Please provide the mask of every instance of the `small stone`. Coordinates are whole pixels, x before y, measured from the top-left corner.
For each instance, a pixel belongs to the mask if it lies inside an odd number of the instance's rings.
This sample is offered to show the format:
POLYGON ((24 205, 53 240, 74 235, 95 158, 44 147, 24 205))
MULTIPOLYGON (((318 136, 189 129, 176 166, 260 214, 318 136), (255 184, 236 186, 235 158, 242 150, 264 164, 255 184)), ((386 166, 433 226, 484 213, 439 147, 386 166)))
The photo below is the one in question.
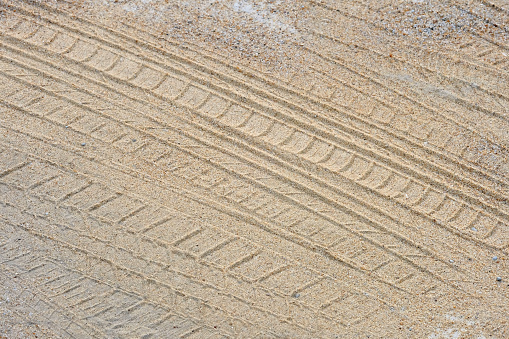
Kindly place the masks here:
POLYGON ((502 281, 502 277, 498 277, 497 276, 496 281, 501 282, 502 281))
POLYGON ((81 143, 81 146, 86 146, 86 143, 81 143))
POLYGON ((450 263, 454 263, 454 260, 452 259, 449 260, 450 263))
POLYGON ((498 258, 499 257, 495 256, 491 259, 494 261, 498 260, 498 258))
POLYGON ((477 229, 474 227, 470 228, 473 229, 471 230, 477 232, 477 229))
POLYGON ((300 293, 295 293, 294 296, 295 298, 299 298, 300 297, 300 293))

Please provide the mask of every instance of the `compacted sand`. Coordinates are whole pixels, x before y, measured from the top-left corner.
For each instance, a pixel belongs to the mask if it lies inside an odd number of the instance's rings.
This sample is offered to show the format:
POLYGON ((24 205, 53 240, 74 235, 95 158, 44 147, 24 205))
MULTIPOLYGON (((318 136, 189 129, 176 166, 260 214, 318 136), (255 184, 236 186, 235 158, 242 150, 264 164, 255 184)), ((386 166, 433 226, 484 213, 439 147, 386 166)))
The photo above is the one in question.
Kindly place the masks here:
POLYGON ((504 0, 71 0, 0 0, 0 338, 509 338, 509 3, 504 0))

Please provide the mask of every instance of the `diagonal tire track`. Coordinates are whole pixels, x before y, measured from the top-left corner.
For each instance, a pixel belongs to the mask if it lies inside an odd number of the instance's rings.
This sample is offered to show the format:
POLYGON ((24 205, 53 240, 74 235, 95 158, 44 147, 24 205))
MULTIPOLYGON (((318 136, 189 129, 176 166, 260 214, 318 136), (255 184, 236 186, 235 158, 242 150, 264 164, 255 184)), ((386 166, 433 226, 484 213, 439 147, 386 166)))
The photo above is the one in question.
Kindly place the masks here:
MULTIPOLYGON (((83 39, 84 26, 67 35, 65 25, 43 25, 24 20, 15 24, 18 36, 2 36, 2 79, 0 132, 4 138, 0 152, 0 180, 3 192, 2 219, 9 219, 25 240, 38 238, 56 251, 48 261, 64 269, 53 268, 47 284, 56 290, 48 297, 82 319, 113 335, 155 335, 173 315, 165 315, 170 308, 183 306, 186 311, 178 314, 203 325, 191 325, 178 336, 201 337, 218 331, 212 321, 222 322, 220 332, 239 337, 291 336, 328 337, 336 333, 374 334, 365 324, 390 320, 390 326, 379 331, 394 331, 399 320, 414 324, 431 314, 436 302, 453 293, 462 299, 452 305, 472 307, 473 303, 490 303, 502 310, 508 295, 489 284, 480 269, 478 259, 507 251, 506 214, 503 204, 484 201, 486 196, 494 196, 483 182, 465 192, 461 187, 451 194, 439 175, 430 175, 408 157, 392 157, 380 150, 387 143, 378 138, 356 146, 357 138, 368 132, 341 131, 315 122, 322 118, 304 118, 298 106, 288 104, 288 96, 260 99, 265 85, 246 95, 251 85, 220 84, 230 73, 199 74, 208 69, 183 56, 176 77, 167 58, 133 43, 117 53, 113 42, 106 48, 83 39), (96 300, 120 300, 133 292, 140 298, 125 309, 113 305, 91 306, 89 316, 80 307, 92 301, 88 296, 66 306, 76 293, 79 297, 91 261, 104 263, 94 265, 96 278, 121 287, 125 294, 99 294, 96 300), (172 301, 165 302, 157 286, 169 291, 172 301), (144 319, 151 311, 160 318, 149 325, 144 319), (111 320, 122 314, 125 321, 114 325, 111 320), (473 237, 469 229, 483 233, 473 237), (16 150, 30 155, 18 157, 16 150), (273 330, 259 331, 265 325, 273 330)), ((29 241, 25 247, 4 252, 11 269, 42 256, 29 241)), ((114 32, 105 40, 121 36, 114 32)))
MULTIPOLYGON (((175 58, 177 58, 178 62, 182 63, 187 63, 190 62, 186 59, 178 58, 174 55, 172 56, 175 58)), ((210 72, 211 71, 206 69, 202 71, 201 76, 206 75, 204 76, 209 77, 210 72)), ((455 176, 454 172, 455 173, 458 173, 453 171, 448 173, 448 177, 455 176)), ((335 123, 331 120, 327 120, 327 124, 333 124, 335 123)), ((296 110, 294 109, 299 109, 299 108, 295 106, 291 106, 291 109, 296 110)), ((367 138, 369 139, 370 137, 366 135, 361 136, 365 139, 367 138)), ((114 39, 110 38, 108 43, 111 44, 114 39)), ((471 185, 475 185, 477 184, 473 181, 468 184, 471 185)), ((237 85, 241 87, 242 85, 240 82, 236 82, 237 85)), ((478 187, 479 189, 483 190, 486 188, 478 187)), ((419 143, 419 147, 423 147, 421 143, 419 143)), ((342 128, 346 128, 346 125, 343 125, 342 128)), ((333 109, 333 107, 328 107, 328 109, 333 109)), ((492 178, 492 180, 497 180, 496 178, 492 178)), ((404 154, 400 152, 396 153, 402 154, 404 154)), ((367 126, 362 127, 365 129, 366 127, 367 126)), ((386 145, 382 146, 386 148, 386 145)), ((263 94, 269 94, 267 93, 263 92, 265 93, 263 94)), ((108 36, 109 32, 108 34, 105 34, 108 36)), ((308 100, 311 98, 307 98, 308 100)), ((350 117, 350 119, 352 118, 354 117, 350 117)), ((117 44, 112 43, 115 45, 117 44)), ((203 80, 198 80, 201 81, 203 80)), ((464 177, 463 180, 465 179, 464 177)))

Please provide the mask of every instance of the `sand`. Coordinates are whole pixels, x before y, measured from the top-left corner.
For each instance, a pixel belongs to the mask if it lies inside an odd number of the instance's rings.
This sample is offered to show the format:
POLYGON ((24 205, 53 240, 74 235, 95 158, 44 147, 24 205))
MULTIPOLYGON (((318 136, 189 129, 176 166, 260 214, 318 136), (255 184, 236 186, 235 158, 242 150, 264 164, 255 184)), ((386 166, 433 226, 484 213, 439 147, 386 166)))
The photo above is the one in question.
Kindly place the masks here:
POLYGON ((0 338, 509 338, 509 5, 504 0, 359 0, 355 1, 149 0, 0 0, 0 338))

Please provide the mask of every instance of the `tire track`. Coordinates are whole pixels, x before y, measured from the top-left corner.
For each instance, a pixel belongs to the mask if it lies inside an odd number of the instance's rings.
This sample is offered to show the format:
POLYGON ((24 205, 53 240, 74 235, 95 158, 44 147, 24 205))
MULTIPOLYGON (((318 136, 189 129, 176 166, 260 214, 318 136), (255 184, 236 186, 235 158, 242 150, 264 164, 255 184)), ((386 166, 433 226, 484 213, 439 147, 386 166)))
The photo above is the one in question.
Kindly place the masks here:
MULTIPOLYGON (((503 72, 509 71, 509 46, 504 44, 503 39, 495 39, 488 34, 484 34, 472 32, 469 41, 459 46, 461 50, 474 58, 503 72), (476 45, 479 49, 475 52, 472 47, 476 45)), ((497 28, 506 32, 509 32, 506 27, 509 20, 508 12, 494 2, 486 1, 475 1, 453 0, 452 3, 460 10, 464 11, 497 28)))
MULTIPOLYGON (((152 258, 144 258, 153 263, 159 263, 163 267, 167 267, 173 270, 184 270, 186 276, 192 275, 197 282, 180 282, 179 286, 183 287, 196 285, 196 283, 201 283, 201 278, 206 277, 213 280, 217 284, 222 284, 225 286, 230 286, 229 281, 233 278, 229 278, 218 270, 214 273, 211 269, 203 268, 203 262, 217 263, 217 258, 224 258, 228 261, 232 260, 231 255, 223 252, 224 246, 219 246, 212 250, 196 256, 196 252, 183 243, 191 239, 185 236, 185 233, 180 233, 178 237, 184 236, 185 240, 179 240, 173 241, 173 246, 165 241, 168 236, 161 237, 160 233, 153 231, 159 227, 167 225, 164 229, 168 230, 168 219, 171 219, 173 225, 183 224, 174 219, 182 218, 179 213, 173 213, 174 215, 170 218, 167 212, 163 211, 158 207, 150 207, 151 211, 157 210, 158 214, 154 220, 161 219, 166 222, 156 222, 144 227, 138 225, 138 220, 146 220, 143 215, 141 219, 133 218, 137 213, 129 213, 125 211, 121 214, 127 214, 128 218, 120 218, 122 221, 118 222, 119 218, 106 215, 100 210, 111 211, 111 206, 106 208, 106 205, 111 204, 111 200, 103 198, 112 195, 112 193, 90 195, 81 190, 76 191, 75 187, 65 187, 56 196, 63 197, 57 200, 67 205, 80 207, 83 206, 93 213, 94 217, 82 220, 84 214, 77 210, 70 211, 68 208, 55 207, 42 202, 35 204, 34 198, 29 198, 21 191, 17 191, 13 188, 6 188, 10 194, 4 194, 8 201, 8 205, 17 207, 26 210, 27 215, 35 215, 32 206, 46 206, 44 209, 37 211, 38 216, 48 220, 47 222, 51 224, 62 225, 58 218, 69 213, 76 215, 70 219, 75 220, 72 225, 60 226, 60 228, 70 228, 83 235, 83 232, 87 233, 91 240, 84 241, 77 238, 78 234, 74 235, 75 241, 65 240, 74 244, 82 244, 91 246, 90 241, 100 241, 105 244, 101 246, 92 246, 96 251, 100 249, 101 253, 105 253, 103 257, 107 260, 113 255, 106 249, 110 246, 115 246, 125 251, 131 252, 137 258, 141 258, 148 255, 152 258), (184 257, 173 254, 173 259, 168 262, 163 261, 167 258, 172 258, 162 254, 177 251, 188 251, 188 256, 196 258, 202 258, 202 264, 194 263, 184 257), (124 231, 122 227, 113 227, 113 224, 104 225, 106 217, 111 220, 117 220, 117 225, 137 225, 132 233, 124 231), (142 246, 143 240, 150 241, 152 245, 146 244, 142 246), (68 191, 77 192, 72 195, 68 195, 68 191), (108 201, 105 203, 96 203, 93 201, 108 201), (95 197, 91 199, 83 200, 86 197, 95 197), (133 251, 137 244, 139 248, 133 251), (180 264, 176 259, 183 261, 180 264), (96 230, 92 234, 92 229, 96 230)), ((288 274, 288 270, 280 270, 273 270, 267 277, 264 273, 261 278, 256 279, 262 286, 276 288, 276 295, 271 296, 272 304, 277 300, 277 291, 283 291, 287 289, 288 282, 283 284, 283 286, 278 286, 288 274)), ((303 283, 307 281, 302 289, 298 289, 303 300, 312 300, 311 304, 315 304, 320 299, 319 294, 324 291, 316 291, 319 295, 312 295, 308 296, 308 290, 312 291, 317 289, 312 286, 318 284, 322 284, 328 281, 315 275, 316 278, 312 279, 309 272, 299 279, 303 283)), ((252 275, 248 262, 260 257, 259 251, 255 251, 256 255, 247 260, 238 261, 231 264, 226 263, 230 270, 242 275, 252 275)), ((49 225, 38 226, 54 237, 65 239, 71 237, 69 231, 56 228, 49 225)), ((148 275, 149 278, 154 275, 155 268, 145 268, 143 274, 148 275)), ((45 195, 47 191, 46 187, 38 187, 34 190, 45 195)), ((200 294, 202 296, 213 294, 213 292, 210 288, 200 294)), ((246 294, 251 297, 255 296, 259 299, 261 295, 267 293, 262 291, 262 294, 246 294)), ((291 287, 285 295, 295 294, 294 289, 291 287)), ((239 280, 236 284, 243 287, 248 290, 247 282, 241 285, 239 280)), ((170 279, 168 275, 164 275, 166 281, 178 281, 173 278, 170 279)), ((134 258, 129 261, 123 260, 120 262, 125 263, 136 262, 134 258)), ((210 234, 225 233, 217 229, 210 234)), ((21 218, 12 216, 13 212, 8 214, 13 219, 18 220, 21 218)), ((266 259, 275 257, 273 254, 264 256, 266 259)), ((263 304, 263 303, 255 299, 250 302, 263 304)), ((280 309, 277 304, 273 304, 275 310, 280 309)), ((69 176, 70 174, 62 172, 61 176, 69 176)), ((326 306, 323 313, 330 313, 326 306)), ((144 265, 136 265, 137 269, 141 269, 144 265)), ((48 183, 47 186, 51 187, 55 183, 48 183)), ((44 175, 36 175, 43 180, 44 175)), ((55 195, 51 194, 51 200, 54 200, 55 195)), ((94 186, 89 184, 86 188, 90 191, 89 187, 94 186)), ((294 276, 292 285, 296 283, 294 276)), ((84 180, 82 178, 76 181, 79 182, 84 180)), ((68 182, 73 182, 73 180, 64 180, 68 182)), ((98 189, 93 189, 96 194, 98 189)), ((187 287, 194 291, 195 288, 187 287)), ((194 235, 195 238, 201 235, 194 235)), ((245 243, 241 246, 246 247, 245 243)), ((36 222, 32 222, 28 224, 33 224, 36 222)), ((292 267, 289 271, 293 271, 292 267)), ((334 282, 332 286, 336 286, 334 282)), ((333 288, 337 291, 337 287, 333 288)), ((239 291, 236 287, 235 291, 239 291)))
MULTIPOLYGON (((449 172, 447 177, 454 176, 456 175, 452 174, 454 172, 449 172)), ((328 121, 326 122, 330 125, 335 123, 330 121, 328 121)), ((472 185, 476 185, 476 183, 471 181, 469 184, 472 185)), ((418 143, 419 148, 420 147, 422 147, 422 142, 418 143)), ((187 60, 181 61, 183 60, 179 59, 179 62, 184 62, 187 60)), ((363 138, 365 138, 368 136, 364 135, 363 138)), ((107 32, 104 36, 108 36, 107 32)), ((254 76, 252 75, 254 74, 250 74, 250 77, 254 76)), ((138 49, 137 47, 133 47, 133 48, 138 49)), ((240 85, 238 84, 240 83, 236 82, 237 85, 240 85)), ((401 154, 403 153, 399 152, 397 152, 401 154)), ((209 73, 211 72, 206 71, 209 73)), ((362 143, 364 143, 363 140, 362 143)), ((110 40, 111 42, 111 37, 110 40)), ((364 128, 365 130, 365 125, 364 128)), ((457 170, 456 173, 458 172, 457 170)), ((482 187, 481 190, 483 189, 482 187)), ((174 55, 173 57, 175 57, 174 55)), ((266 92, 265 94, 267 94, 266 92)), ((293 108, 295 108, 294 106, 293 108)), ((329 108, 331 108, 330 106, 329 108)), ((486 189, 485 187, 484 189, 486 189)), ((336 132, 337 134, 337 131, 336 132)), ((385 145, 384 146, 385 148, 385 145)))
MULTIPOLYGON (((45 154, 55 154, 55 152, 53 151, 47 150, 39 145, 33 145, 37 148, 34 148, 40 150, 45 154)), ((109 201, 107 193, 106 195, 98 195, 98 198, 102 200, 109 201)), ((15 144, 19 147, 22 146, 23 142, 22 143, 20 139, 15 141, 13 140, 15 144)), ((83 170, 87 171, 84 164, 79 164, 78 167, 79 168, 83 171, 83 170)), ((58 195, 59 196, 67 196, 67 191, 65 191, 58 195)), ((70 159, 68 158, 70 157, 63 154, 61 155, 62 159, 70 159)), ((89 205, 93 207, 99 205, 96 203, 90 202, 90 204, 89 205)), ((40 204, 33 204, 28 201, 26 202, 31 206, 37 206, 40 204)), ((42 193, 46 191, 42 186, 36 186, 36 188, 41 187, 42 193)), ((323 287, 319 288, 313 288, 316 290, 324 292, 323 291, 323 287)), ((45 176, 38 176, 42 178, 42 179, 38 181, 45 181, 45 176)), ((63 253, 64 257, 68 256, 71 254, 63 253)), ((97 166, 94 166, 95 170, 91 170, 94 172, 97 171, 97 166)), ((357 280, 357 278, 355 279, 356 283, 358 284, 361 280, 357 280)), ((142 216, 141 220, 145 220, 146 219, 142 216)), ((345 277, 346 276, 351 273, 345 273, 345 277)), ((75 189, 71 189, 71 191, 76 191, 75 189)), ((2 132, 3 135, 7 134, 4 132, 2 132)), ((93 196, 97 196, 94 192, 93 196)), ((50 215, 54 214, 50 211, 50 215)), ((312 300, 316 300, 316 298, 312 298, 312 300)), ((97 207, 93 210, 97 210, 98 208, 97 207)), ((4 195, 7 196, 13 196, 11 195, 4 195)), ((117 174, 115 177, 119 177, 117 174)), ((78 199, 79 202, 82 199, 78 199)), ((41 210, 45 212, 45 209, 41 210)), ((115 234, 115 231, 111 232, 115 234)), ((148 213, 152 214, 150 211, 148 213)), ((435 295, 436 299, 437 295, 435 295)), ((75 160, 74 163, 76 163, 75 160)), ((119 179, 122 180, 122 178, 119 179)), ((343 276, 343 274, 340 275, 343 276)), ((33 186, 35 185, 30 185, 33 186)), ((137 185, 140 186, 142 185, 137 185)), ((124 218, 119 218, 122 219, 124 218)), ((102 229, 101 232, 103 231, 102 229)), ((437 292, 439 291, 434 291, 437 292)))
MULTIPOLYGON (((310 220, 309 222, 305 222, 303 226, 309 227, 313 227, 313 223, 317 222, 315 220, 314 222, 310 220), (311 224, 308 223, 311 222, 311 224)), ((166 176, 172 182, 179 181, 179 177, 171 177, 166 176)), ((295 236, 290 236, 290 240, 292 239, 298 243, 302 243, 302 240, 298 241, 300 237, 296 238, 295 236)), ((284 235, 286 233, 281 231, 283 230, 281 229, 280 228, 278 232, 274 232, 274 234, 278 234, 278 236, 284 235), (280 233, 282 232, 283 234, 280 233)), ((302 220, 297 219, 296 222, 300 223, 306 220, 307 219, 300 219, 302 220)), ((263 222, 259 218, 256 223, 263 224, 263 222)), ((331 232, 332 230, 330 228, 323 230, 326 231, 331 232)), ((272 228, 270 225, 266 225, 270 231, 271 227, 272 228)), ((329 237, 334 234, 332 233, 328 233, 329 237)), ((146 169, 147 164, 143 164, 143 165, 146 169)), ((294 222, 295 220, 290 219, 290 222, 294 222)), ((337 255, 335 255, 334 258, 337 258, 337 255)), ((98 152, 99 154, 105 152, 98 152)), ((250 210, 246 210, 247 213, 250 210)), ((279 225, 282 222, 278 222, 279 225)), ((190 179, 188 178, 183 178, 186 179, 190 179)), ((338 260, 336 259, 331 259, 334 260, 338 260)), ((199 195, 203 195, 203 193, 199 195)), ((216 198, 217 200, 217 196, 216 194, 216 198)), ((293 210, 290 212, 294 212, 293 210)), ((96 145, 91 144, 94 146, 96 145)), ((302 213, 299 214, 302 215, 302 213)), ((180 181, 182 180, 181 178, 180 181)), ((223 189, 225 188, 220 188, 223 189)), ((405 248, 407 247, 402 247, 405 248)))
MULTIPOLYGON (((475 229, 479 229, 477 227, 475 227, 475 225, 471 227, 474 227, 475 229)), ((180 93, 186 92, 184 91, 180 93)), ((483 219, 481 218, 481 219, 483 219)), ((473 222, 473 221, 472 222, 473 222)), ((480 228, 479 228, 480 229, 480 228)))
MULTIPOLYGON (((415 130, 418 131, 423 127, 420 127, 419 123, 415 123, 416 127, 415 130)), ((486 103, 490 103, 490 100, 486 101, 484 102, 486 103)), ((463 81, 466 85, 470 85, 470 83, 466 83, 463 81)), ((383 107, 378 108, 382 110, 385 108, 383 107)), ((319 80, 325 82, 327 82, 323 79, 319 80)), ((366 102, 367 101, 369 102, 370 100, 366 98, 366 102)), ((475 161, 478 161, 480 159, 475 159, 475 161)), ((480 93, 478 94, 482 96, 482 93, 480 93)), ((488 159, 485 159, 481 161, 485 161, 488 159)), ((471 156, 472 154, 468 155, 471 156)), ((475 141, 475 140, 476 139, 472 140, 475 141)), ((421 147, 423 146, 421 145, 420 145, 421 147)), ((422 139, 421 142, 422 144, 422 139)), ((328 47, 330 47, 329 45, 328 47)), ((454 87, 453 88, 454 90, 454 87)), ((463 112, 463 109, 462 110, 463 112)))
MULTIPOLYGON (((97 119, 93 118, 95 119, 89 119, 87 120, 92 120, 95 121, 99 119, 97 119)), ((312 199, 310 196, 308 199, 312 199)), ((339 226, 341 226, 340 224, 339 226)), ((443 270, 443 267, 442 268, 443 270)))
POLYGON ((94 118, 94 120, 95 120, 95 119, 94 118))
MULTIPOLYGON (((200 330, 204 333, 210 330, 199 326, 183 317, 190 315, 178 316, 171 311, 152 306, 150 301, 144 300, 131 292, 127 292, 120 286, 114 286, 115 282, 109 283, 93 278, 90 265, 86 271, 75 270, 69 267, 80 265, 75 261, 76 254, 66 257, 67 266, 63 266, 58 253, 68 254, 59 247, 55 247, 55 240, 26 226, 17 226, 19 235, 25 238, 32 238, 31 244, 24 244, 30 250, 34 252, 42 250, 51 251, 56 258, 51 258, 40 255, 34 255, 28 258, 22 257, 9 262, 9 269, 16 273, 19 278, 30 281, 30 289, 37 289, 43 295, 48 295, 48 299, 56 302, 60 310, 64 310, 66 314, 73 314, 74 321, 79 323, 78 319, 85 321, 89 325, 84 328, 74 324, 68 331, 67 337, 81 338, 85 336, 97 338, 104 337, 139 337, 153 335, 157 335, 184 338, 187 333, 200 330), (135 326, 130 326, 124 322, 119 321, 123 314, 129 314, 129 321, 136 320, 135 326), (147 325, 155 318, 148 320, 147 316, 148 311, 156 318, 152 325, 156 325, 157 331, 147 325), (104 328, 104 332, 89 329, 91 324, 104 328), (69 266, 69 259, 73 262, 69 266)), ((87 264, 81 263, 82 268, 90 263, 90 258, 77 256, 87 264)), ((63 322, 64 318, 54 317, 63 322)), ((4 212, 7 205, 1 207, 4 212)), ((97 266, 92 269, 97 271, 97 266)), ((18 244, 17 250, 21 249, 18 244)))
MULTIPOLYGON (((356 280, 358 284, 358 282, 361 280, 356 280)), ((83 167, 85 166, 80 166, 83 167)), ((346 274, 345 275, 346 277, 346 274)))
MULTIPOLYGON (((500 41, 495 40, 496 36, 486 33, 481 30, 476 31, 470 30, 465 32, 463 36, 455 36, 455 38, 463 39, 464 43, 456 42, 457 47, 451 47, 444 44, 440 46, 448 50, 448 53, 456 54, 465 48, 467 53, 471 51, 470 56, 477 61, 486 66, 496 67, 499 71, 503 72, 507 71, 508 54, 507 53, 508 48, 500 41), (473 44, 477 44, 478 50, 471 48, 473 44)), ((507 16, 503 15, 504 11, 501 7, 497 7, 496 2, 484 1, 478 1, 452 0, 448 2, 452 8, 456 8, 462 13, 467 13, 481 21, 477 24, 485 23, 501 31, 508 32, 504 25, 507 24, 507 16)), ((378 18, 376 14, 385 13, 390 17, 395 14, 388 11, 394 10, 393 4, 385 4, 383 8, 375 9, 368 4, 362 4, 369 9, 371 18, 378 18)), ((377 25, 375 19, 368 21, 372 24, 377 25)), ((389 27, 383 27, 385 30, 389 27)))
MULTIPOLYGON (((461 127, 479 138, 479 131, 495 145, 507 149, 505 130, 503 126, 507 126, 507 109, 499 102, 508 103, 507 94, 500 93, 496 95, 491 91, 483 89, 485 84, 472 86, 471 82, 448 76, 444 73, 423 64, 413 64, 409 62, 410 58, 403 58, 396 54, 387 59, 388 52, 379 52, 390 50, 386 47, 395 45, 388 40, 375 49, 368 47, 368 43, 363 41, 362 34, 355 34, 356 37, 361 37, 357 42, 349 42, 349 36, 345 36, 341 27, 356 27, 355 23, 346 16, 340 20, 336 18, 337 9, 318 3, 314 3, 318 6, 322 7, 325 11, 318 11, 315 15, 328 17, 332 24, 325 24, 313 33, 318 36, 329 40, 331 44, 323 43, 322 51, 336 56, 342 67, 349 68, 349 65, 354 65, 365 60, 358 58, 355 49, 349 47, 353 44, 372 57, 381 65, 388 65, 385 70, 386 74, 381 74, 368 70, 364 70, 365 74, 373 74, 369 78, 377 78, 376 82, 383 82, 387 84, 385 90, 391 91, 392 87, 400 88, 399 95, 407 99, 412 99, 404 92, 404 88, 408 94, 408 85, 416 84, 423 89, 411 91, 414 104, 421 106, 434 115, 444 118, 447 125, 453 124, 461 127), (405 65, 397 68, 409 67, 411 74, 399 77, 392 70, 399 63, 405 65), (429 92, 434 92, 438 94, 433 102, 428 97, 429 92), (350 53, 353 57, 342 62, 350 53), (492 126, 500 126, 499 130, 495 131, 492 126), (335 44, 340 44, 336 48, 335 44), (442 85, 451 83, 446 86, 442 85)), ((322 57, 324 53, 313 50, 314 53, 322 57)), ((354 29, 361 31, 361 27, 354 29)), ((353 70, 354 74, 359 71, 353 70)), ((422 136, 417 138, 423 140, 422 136)), ((409 52, 397 53, 402 54, 409 52)))
MULTIPOLYGON (((331 12, 332 13, 339 13, 350 20, 355 20, 359 22, 363 22, 368 25, 382 29, 383 31, 387 31, 387 27, 380 27, 376 22, 372 22, 368 14, 368 18, 362 18, 355 14, 355 10, 352 10, 346 2, 344 8, 339 9, 333 6, 327 1, 312 1, 315 5, 331 12), (350 9, 350 13, 346 11, 350 9)), ((462 74, 462 72, 454 72, 447 71, 447 67, 458 67, 453 65, 454 63, 463 64, 468 68, 476 64, 467 59, 463 61, 455 62, 450 62, 443 64, 433 64, 430 60, 420 59, 423 62, 428 62, 428 67, 433 65, 434 68, 444 75, 449 74, 454 80, 462 80, 456 77, 462 74)), ((501 74, 498 70, 493 70, 492 67, 488 67, 489 71, 487 73, 495 76, 490 78, 486 73, 477 72, 485 85, 491 84, 490 86, 490 90, 495 92, 500 91, 504 91, 507 89, 503 88, 497 87, 496 75, 501 74)), ((391 33, 380 38, 385 42, 391 44, 393 43, 390 37, 391 33)), ((408 44, 404 47, 409 47, 409 49, 418 51, 423 49, 418 46, 413 46, 412 44, 408 44)), ((403 55, 411 55, 403 49, 400 50, 403 55)), ((438 51, 433 52, 447 57, 447 53, 442 53, 438 51)), ((456 61, 454 58, 452 59, 445 57, 450 60, 456 61)), ((464 74, 468 74, 471 72, 463 72, 464 74)), ((407 60, 411 60, 411 58, 404 58, 407 60)), ((423 55, 422 53, 418 53, 418 55, 423 55)), ((481 66, 478 63, 477 66, 481 66)))
MULTIPOLYGON (((98 332, 83 330, 83 324, 78 325, 78 321, 69 319, 67 315, 62 313, 59 309, 46 298, 42 297, 43 293, 35 288, 30 286, 20 279, 20 275, 11 271, 7 265, 1 264, 2 272, 0 276, 2 289, 1 290, 6 301, 2 301, 2 323, 0 324, 1 334, 10 337, 29 337, 76 338, 80 335, 84 335, 94 333, 93 337, 99 337, 98 332)), ((8 226, 3 224, 0 228, 3 230, 8 226)))
MULTIPOLYGON (((22 35, 15 38, 3 37, 1 111, 0 129, 6 146, 0 157, 8 165, 0 168, 0 181, 8 183, 3 189, 10 201, 2 206, 15 227, 65 250, 49 259, 56 264, 74 256, 73 273, 89 274, 82 261, 103 261, 95 278, 114 284, 120 279, 124 293, 150 298, 159 287, 190 308, 179 315, 203 323, 203 308, 213 309, 219 319, 228 319, 223 332, 236 336, 296 336, 305 330, 314 337, 320 329, 341 326, 356 333, 366 330, 363 325, 378 307, 384 310, 378 319, 392 319, 391 326, 398 326, 389 306, 433 309, 433 301, 453 292, 470 300, 488 300, 495 305, 505 305, 503 292, 487 286, 470 254, 487 257, 501 250, 507 252, 506 211, 467 192, 467 203, 418 180, 426 174, 406 176, 404 172, 416 173, 413 166, 355 144, 351 135, 334 136, 334 129, 327 129, 279 106, 267 114, 260 109, 272 103, 254 98, 245 105, 243 91, 217 86, 207 91, 208 80, 185 69, 169 72, 166 60, 145 64, 127 50, 120 53, 71 34, 25 20, 13 24, 22 35), (256 302, 266 292, 278 301, 274 308, 256 302), (215 276, 202 274, 214 284, 201 283, 199 274, 188 270, 199 267, 199 273, 216 271, 215 276), (155 202, 174 209, 177 215, 170 215, 160 206, 148 206, 155 202), (14 148, 34 155, 11 157, 14 148), (258 332, 265 323, 278 333, 258 332), (196 222, 178 218, 185 210, 196 222), (427 227, 433 227, 433 238, 426 239, 427 227), (392 210, 404 215, 402 220, 391 216, 392 210), (34 47, 43 44, 59 53, 34 47), (472 238, 469 229, 484 235, 472 238), (84 174, 78 180, 71 172, 84 174), (480 202, 477 210, 468 204, 480 202), (308 322, 319 314, 316 324, 308 322), (233 283, 220 286, 217 281, 233 283)), ((129 329, 126 323, 110 326, 101 322, 113 306, 106 306, 91 315, 109 333, 135 330, 142 335, 154 334, 160 323, 129 329)), ((162 317, 174 305, 158 301, 131 303, 134 309, 150 309, 162 317)), ((52 299, 66 299, 82 287, 74 283, 70 286, 59 285, 52 299)), ((213 331, 211 322, 182 334, 186 337, 201 337, 201 331, 213 331)), ((23 266, 26 252, 6 255, 23 266)), ((51 279, 73 274, 67 269, 51 279)), ((425 316, 427 311, 421 310, 416 319, 425 316)), ((331 331, 319 334, 330 338, 331 331)))

